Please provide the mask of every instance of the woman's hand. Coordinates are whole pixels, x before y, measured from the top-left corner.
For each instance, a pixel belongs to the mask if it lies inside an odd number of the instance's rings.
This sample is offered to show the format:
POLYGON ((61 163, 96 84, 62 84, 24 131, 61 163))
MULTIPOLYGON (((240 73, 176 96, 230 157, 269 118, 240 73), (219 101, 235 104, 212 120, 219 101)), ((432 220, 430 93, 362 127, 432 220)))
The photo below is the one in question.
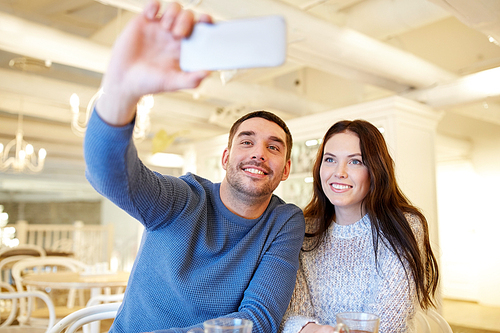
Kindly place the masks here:
MULTIPOLYGON (((181 40, 189 36, 196 22, 192 11, 183 10, 178 3, 169 3, 163 14, 159 16, 160 3, 156 0, 148 4, 142 14, 132 19, 118 38, 113 48, 109 66, 104 76, 101 88, 103 93, 97 103, 97 110, 101 117, 109 124, 119 126, 127 124, 134 118, 136 104, 143 95, 184 89, 195 88, 210 73, 206 71, 191 72, 191 73, 181 71, 179 66, 180 48, 181 40)), ((211 18, 207 15, 202 15, 199 20, 205 22, 211 22, 211 18)))

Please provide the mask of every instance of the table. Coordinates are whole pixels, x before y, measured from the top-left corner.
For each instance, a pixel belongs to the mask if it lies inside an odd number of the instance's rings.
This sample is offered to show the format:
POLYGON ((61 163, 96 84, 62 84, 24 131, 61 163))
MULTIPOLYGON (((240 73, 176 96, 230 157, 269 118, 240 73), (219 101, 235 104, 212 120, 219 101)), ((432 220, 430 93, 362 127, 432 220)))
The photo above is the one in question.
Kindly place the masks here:
MULTIPOLYGON (((126 287, 130 273, 128 272, 123 272, 95 274, 89 274, 83 273, 62 271, 64 272, 36 273, 30 273, 23 275, 23 284, 28 287, 34 287, 42 289, 46 288, 57 289, 90 289, 91 293, 91 297, 101 294, 101 289, 109 287, 126 287)), ((96 322, 91 324, 90 333, 99 332, 100 322, 96 322)))
POLYGON ((109 287, 125 287, 127 284, 130 272, 105 273, 101 274, 87 274, 75 272, 65 272, 37 273, 30 273, 23 275, 23 285, 41 288, 64 289, 97 289, 109 287))

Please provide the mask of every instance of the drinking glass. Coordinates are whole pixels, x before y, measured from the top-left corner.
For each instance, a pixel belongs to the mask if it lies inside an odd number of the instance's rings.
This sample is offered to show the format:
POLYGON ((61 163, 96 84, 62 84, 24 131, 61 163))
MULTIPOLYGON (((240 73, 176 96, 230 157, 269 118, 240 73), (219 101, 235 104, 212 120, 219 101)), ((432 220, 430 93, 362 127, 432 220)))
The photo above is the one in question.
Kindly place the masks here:
POLYGON ((191 329, 188 333, 252 333, 253 322, 249 320, 236 318, 218 318, 205 321, 203 324, 204 329, 198 328, 191 329))
POLYGON ((347 312, 343 313, 336 314, 337 323, 343 324, 348 326, 350 333, 378 333, 379 329, 380 322, 380 318, 376 315, 368 313, 358 312, 347 312))

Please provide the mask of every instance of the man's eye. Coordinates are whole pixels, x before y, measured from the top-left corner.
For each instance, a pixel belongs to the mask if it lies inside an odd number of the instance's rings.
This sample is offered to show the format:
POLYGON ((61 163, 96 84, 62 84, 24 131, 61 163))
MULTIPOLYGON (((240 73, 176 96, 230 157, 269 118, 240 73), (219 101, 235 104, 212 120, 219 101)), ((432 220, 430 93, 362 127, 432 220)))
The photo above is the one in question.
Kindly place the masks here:
POLYGON ((269 146, 269 149, 279 151, 279 148, 276 146, 269 146))
POLYGON ((251 145, 251 142, 249 141, 244 141, 240 144, 245 145, 251 145))

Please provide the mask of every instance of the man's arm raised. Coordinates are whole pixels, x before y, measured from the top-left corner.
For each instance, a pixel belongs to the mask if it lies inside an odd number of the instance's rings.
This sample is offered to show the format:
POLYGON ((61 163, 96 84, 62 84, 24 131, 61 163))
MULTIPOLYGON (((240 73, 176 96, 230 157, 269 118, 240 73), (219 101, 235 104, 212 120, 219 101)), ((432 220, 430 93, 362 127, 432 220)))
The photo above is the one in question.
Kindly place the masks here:
MULTIPOLYGON (((206 71, 188 72, 181 71, 179 66, 180 48, 181 40, 191 34, 195 21, 193 12, 182 9, 178 3, 170 3, 166 8, 163 14, 159 14, 160 3, 155 0, 148 4, 142 14, 134 18, 126 27, 116 41, 112 51, 110 62, 101 84, 102 94, 96 105, 96 110, 103 120, 112 126, 122 126, 131 122, 135 118, 136 104, 143 95, 194 88, 210 73, 206 71)), ((211 22, 211 18, 204 14, 199 20, 205 22, 211 22)))

